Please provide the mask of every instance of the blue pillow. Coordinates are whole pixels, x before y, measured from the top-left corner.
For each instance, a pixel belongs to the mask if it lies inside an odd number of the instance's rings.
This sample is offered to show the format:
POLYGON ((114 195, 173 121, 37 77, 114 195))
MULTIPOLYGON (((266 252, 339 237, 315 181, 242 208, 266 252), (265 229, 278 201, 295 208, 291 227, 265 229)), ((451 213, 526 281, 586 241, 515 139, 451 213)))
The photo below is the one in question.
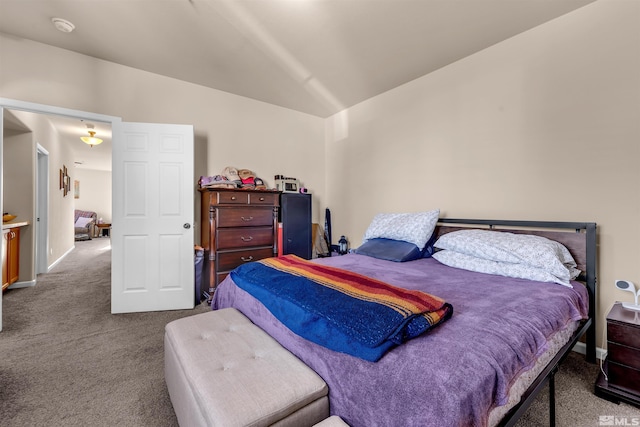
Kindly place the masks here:
POLYGON ((428 258, 432 257, 432 256, 435 251, 434 245, 437 239, 436 238, 436 234, 435 229, 434 231, 429 239, 426 244, 422 251, 422 258, 428 258))
MULTIPOLYGON (((367 241, 355 250, 355 253, 389 261, 402 262, 414 260, 423 257, 423 252, 414 244, 409 242, 384 238, 375 238, 367 241)), ((430 250, 433 251, 433 245, 430 250)), ((430 253, 427 257, 432 255, 430 253)))

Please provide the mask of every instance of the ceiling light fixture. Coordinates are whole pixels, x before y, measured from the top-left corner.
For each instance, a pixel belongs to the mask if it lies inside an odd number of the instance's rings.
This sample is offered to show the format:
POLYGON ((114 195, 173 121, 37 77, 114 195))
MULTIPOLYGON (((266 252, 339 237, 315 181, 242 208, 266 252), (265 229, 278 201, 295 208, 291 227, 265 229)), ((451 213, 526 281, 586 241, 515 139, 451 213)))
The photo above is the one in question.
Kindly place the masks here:
POLYGON ((89 130, 88 132, 90 136, 89 137, 85 136, 81 137, 80 139, 91 147, 101 144, 103 141, 102 139, 95 137, 96 132, 92 130, 89 130))
POLYGON ((75 25, 68 21, 64 19, 60 18, 55 18, 55 17, 51 19, 51 20, 56 29, 64 33, 70 33, 75 29, 75 25))

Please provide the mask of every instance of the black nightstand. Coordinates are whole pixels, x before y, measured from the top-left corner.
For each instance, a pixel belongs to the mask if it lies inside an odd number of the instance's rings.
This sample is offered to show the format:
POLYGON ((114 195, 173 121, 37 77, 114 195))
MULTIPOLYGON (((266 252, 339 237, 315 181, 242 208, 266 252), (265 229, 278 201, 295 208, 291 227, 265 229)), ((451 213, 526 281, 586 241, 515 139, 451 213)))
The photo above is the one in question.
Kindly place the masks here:
POLYGON ((603 367, 607 377, 600 373, 595 386, 595 395, 617 403, 623 401, 640 407, 640 312, 626 309, 622 307, 621 303, 616 303, 611 309, 607 316, 607 344, 608 350, 606 359, 603 367))

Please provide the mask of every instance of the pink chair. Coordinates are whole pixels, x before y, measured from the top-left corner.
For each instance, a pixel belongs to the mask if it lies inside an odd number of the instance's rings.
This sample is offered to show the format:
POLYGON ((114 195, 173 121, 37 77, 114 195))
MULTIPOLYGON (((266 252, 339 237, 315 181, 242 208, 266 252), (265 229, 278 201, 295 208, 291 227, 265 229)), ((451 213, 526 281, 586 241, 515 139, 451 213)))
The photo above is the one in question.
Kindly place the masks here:
POLYGON ((95 227, 97 219, 97 215, 96 212, 89 211, 75 210, 74 213, 74 224, 75 240, 91 240, 95 235, 95 227))

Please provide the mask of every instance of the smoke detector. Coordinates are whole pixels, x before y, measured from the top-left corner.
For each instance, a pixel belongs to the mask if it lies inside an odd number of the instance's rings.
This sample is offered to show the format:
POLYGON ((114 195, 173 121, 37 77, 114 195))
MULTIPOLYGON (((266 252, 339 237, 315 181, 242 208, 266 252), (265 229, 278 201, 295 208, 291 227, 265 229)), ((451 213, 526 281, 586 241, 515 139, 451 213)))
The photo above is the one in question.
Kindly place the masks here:
POLYGON ((56 29, 64 33, 70 33, 75 29, 75 25, 68 21, 64 19, 60 18, 52 18, 51 20, 56 29))

